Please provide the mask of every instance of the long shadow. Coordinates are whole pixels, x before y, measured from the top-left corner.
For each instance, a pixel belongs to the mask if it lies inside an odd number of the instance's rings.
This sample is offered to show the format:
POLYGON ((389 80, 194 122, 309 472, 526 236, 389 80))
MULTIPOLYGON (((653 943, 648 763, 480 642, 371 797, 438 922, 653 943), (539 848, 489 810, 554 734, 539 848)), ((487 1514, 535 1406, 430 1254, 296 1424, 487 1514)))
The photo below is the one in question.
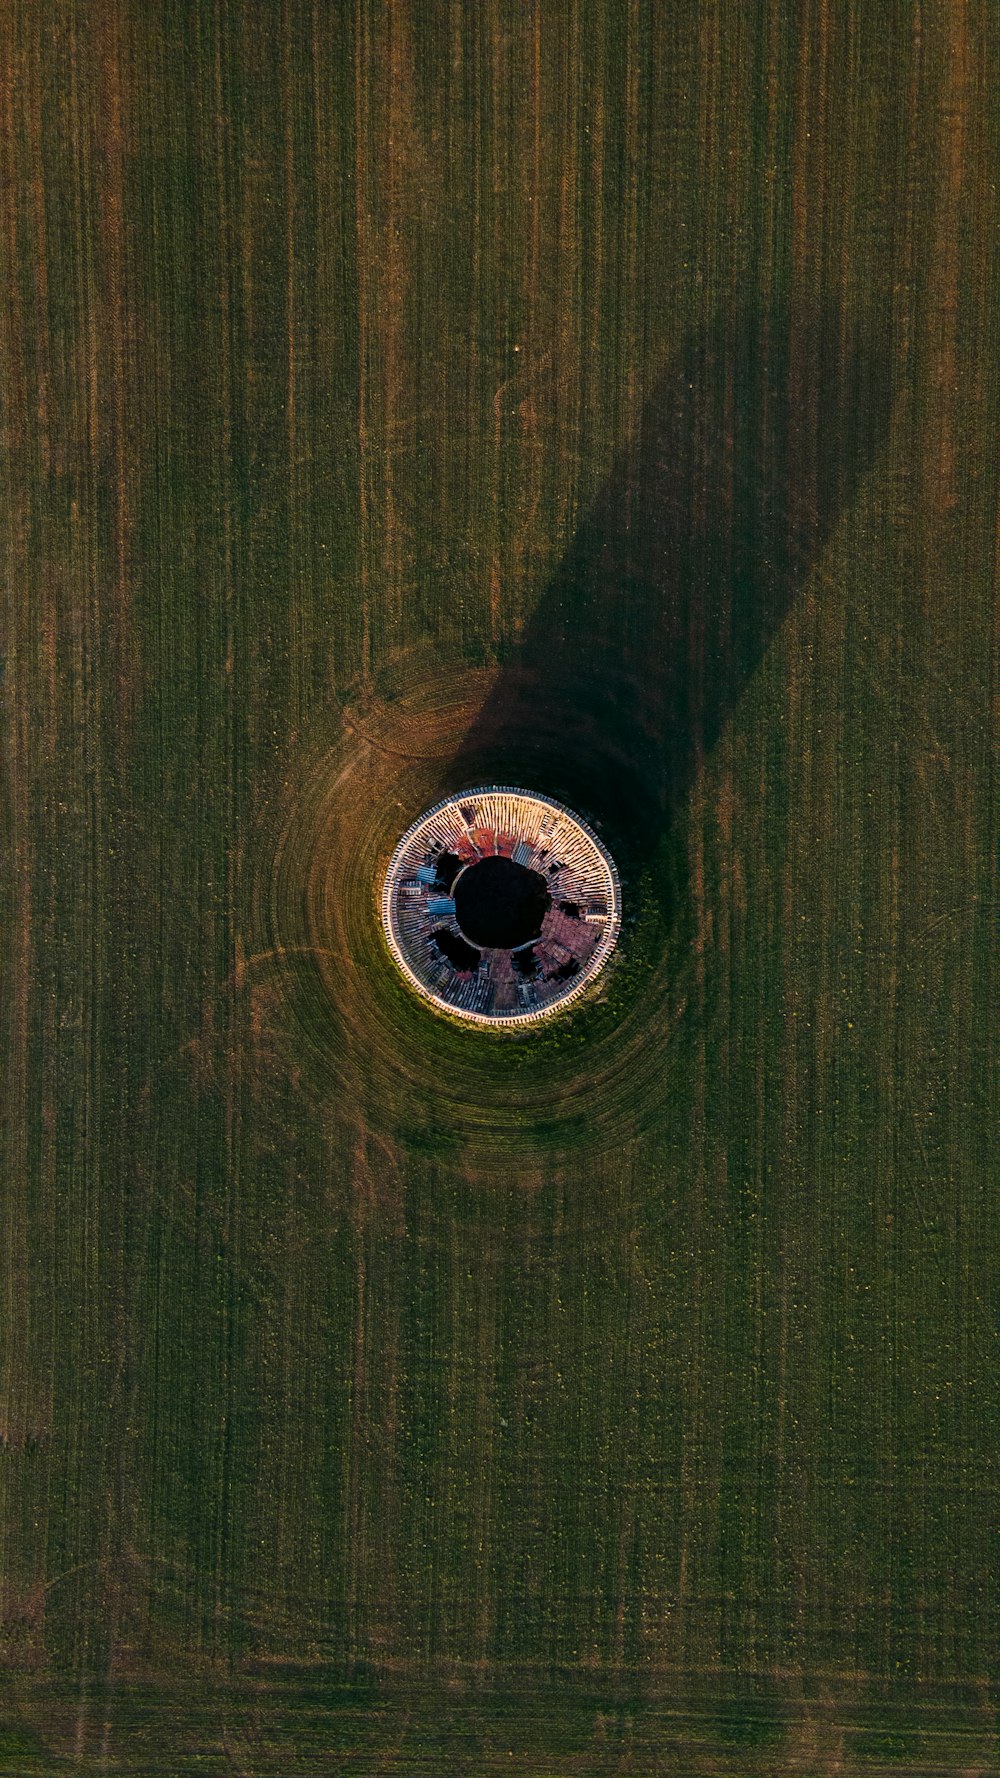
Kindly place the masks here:
POLYGON ((629 874, 656 851, 798 592, 886 439, 891 402, 889 348, 836 308, 757 313, 744 305, 687 343, 657 382, 636 437, 623 452, 568 549, 479 715, 450 764, 442 793, 482 780, 522 784, 554 795, 603 825, 629 874))

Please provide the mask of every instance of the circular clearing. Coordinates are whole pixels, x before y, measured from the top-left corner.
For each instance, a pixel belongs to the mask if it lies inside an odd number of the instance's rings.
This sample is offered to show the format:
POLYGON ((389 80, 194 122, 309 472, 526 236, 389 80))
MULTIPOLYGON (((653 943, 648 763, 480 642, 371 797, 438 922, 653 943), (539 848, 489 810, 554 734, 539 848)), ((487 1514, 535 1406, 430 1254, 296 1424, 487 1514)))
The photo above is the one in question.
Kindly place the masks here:
MULTIPOLYGON (((344 708, 317 709, 301 733, 288 736, 243 855, 244 914, 233 981, 244 1007, 255 1111, 280 1151, 299 1142, 305 1106, 318 1131, 362 1129, 384 1158, 386 1194, 416 1192, 428 1238, 451 1242, 456 1218, 508 1239, 509 1196, 493 1193, 493 1181, 506 1181, 523 1199, 532 1241, 548 1224, 533 1221, 543 1191, 565 1193, 575 1239, 603 1246, 621 1207, 622 1156, 638 1156, 643 1131, 665 1119, 683 1125, 694 1089, 688 1066, 693 1051, 676 1037, 706 998, 700 977, 715 954, 710 935, 696 945, 639 876, 628 907, 639 923, 608 987, 582 1014, 495 1029, 496 1042, 477 1041, 461 1016, 427 1016, 428 998, 415 992, 388 943, 375 884, 383 882, 403 826, 465 785, 490 781, 496 751, 456 769, 467 737, 497 684, 496 671, 474 668, 435 644, 394 657, 374 684, 358 684, 344 708), (580 1199, 571 1188, 584 1151, 592 1190, 580 1199)), ((536 704, 531 757, 500 752, 496 780, 549 784, 568 809, 597 806, 622 845, 621 866, 630 867, 628 822, 600 788, 627 776, 632 758, 600 724, 585 728, 587 768, 568 773, 564 713, 536 704)), ((628 1162, 646 1219, 663 1214, 665 1174, 628 1162)), ((336 1188, 346 1216, 355 1188, 349 1170, 336 1188)), ((622 697, 639 697, 640 686, 622 679, 622 697)))
POLYGON ((576 999, 601 971, 617 941, 621 921, 619 876, 609 853, 587 824, 554 799, 511 786, 482 786, 461 793, 433 806, 402 836, 390 861, 382 889, 382 924, 394 958, 411 986, 440 1010, 465 1020, 497 1026, 518 1025, 550 1016, 576 999))

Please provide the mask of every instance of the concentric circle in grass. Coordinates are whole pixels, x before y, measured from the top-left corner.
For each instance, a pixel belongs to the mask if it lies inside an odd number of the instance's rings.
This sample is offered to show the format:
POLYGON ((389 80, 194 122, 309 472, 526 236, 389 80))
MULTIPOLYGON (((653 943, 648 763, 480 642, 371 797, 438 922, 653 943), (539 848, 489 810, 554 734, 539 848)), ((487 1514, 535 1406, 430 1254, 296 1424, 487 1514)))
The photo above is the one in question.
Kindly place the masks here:
POLYGON ((254 861, 248 965, 274 973, 281 1030, 274 1041, 307 1098, 353 1106, 371 1127, 426 1154, 448 1155, 473 1176, 569 1156, 583 1146, 590 1157, 626 1146, 648 1123, 663 1116, 665 1051, 687 1003, 691 975, 687 955, 671 956, 662 898, 647 872, 624 888, 634 921, 602 976, 595 999, 584 998, 559 1019, 505 1035, 443 1019, 408 989, 391 955, 379 916, 378 892, 399 837, 424 809, 462 786, 448 782, 462 742, 490 690, 490 674, 453 664, 447 671, 418 660, 398 665, 390 696, 369 695, 335 716, 289 758, 280 792, 264 821, 254 861))

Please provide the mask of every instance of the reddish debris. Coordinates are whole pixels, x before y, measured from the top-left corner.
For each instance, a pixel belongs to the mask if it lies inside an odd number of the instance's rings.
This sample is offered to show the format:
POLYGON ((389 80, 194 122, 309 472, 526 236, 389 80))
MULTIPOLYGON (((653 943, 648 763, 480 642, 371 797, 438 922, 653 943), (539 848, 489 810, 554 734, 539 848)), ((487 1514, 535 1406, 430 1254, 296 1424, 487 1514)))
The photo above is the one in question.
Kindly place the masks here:
POLYGON ((600 929, 579 918, 566 915, 556 907, 550 907, 543 918, 542 927, 542 940, 563 948, 580 961, 591 954, 596 944, 600 929))
POLYGON ((490 953, 490 977, 495 989, 494 1006, 499 1009, 513 1007, 516 997, 515 976, 511 955, 508 951, 496 950, 490 953))

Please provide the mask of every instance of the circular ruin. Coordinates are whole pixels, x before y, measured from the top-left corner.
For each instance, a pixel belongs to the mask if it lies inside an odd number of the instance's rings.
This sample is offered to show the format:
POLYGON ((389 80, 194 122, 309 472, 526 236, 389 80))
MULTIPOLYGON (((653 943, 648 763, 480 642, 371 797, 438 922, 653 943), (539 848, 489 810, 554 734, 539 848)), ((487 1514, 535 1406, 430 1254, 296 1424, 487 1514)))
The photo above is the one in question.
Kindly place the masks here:
POLYGON ((410 986, 438 1009, 454 1017, 491 1026, 518 1025, 552 1016, 580 996, 602 970, 616 943, 620 927, 620 883, 614 862, 596 834, 576 815, 552 798, 509 786, 485 786, 464 791, 429 808, 401 837, 386 870, 381 899, 383 927, 392 955, 410 986))

